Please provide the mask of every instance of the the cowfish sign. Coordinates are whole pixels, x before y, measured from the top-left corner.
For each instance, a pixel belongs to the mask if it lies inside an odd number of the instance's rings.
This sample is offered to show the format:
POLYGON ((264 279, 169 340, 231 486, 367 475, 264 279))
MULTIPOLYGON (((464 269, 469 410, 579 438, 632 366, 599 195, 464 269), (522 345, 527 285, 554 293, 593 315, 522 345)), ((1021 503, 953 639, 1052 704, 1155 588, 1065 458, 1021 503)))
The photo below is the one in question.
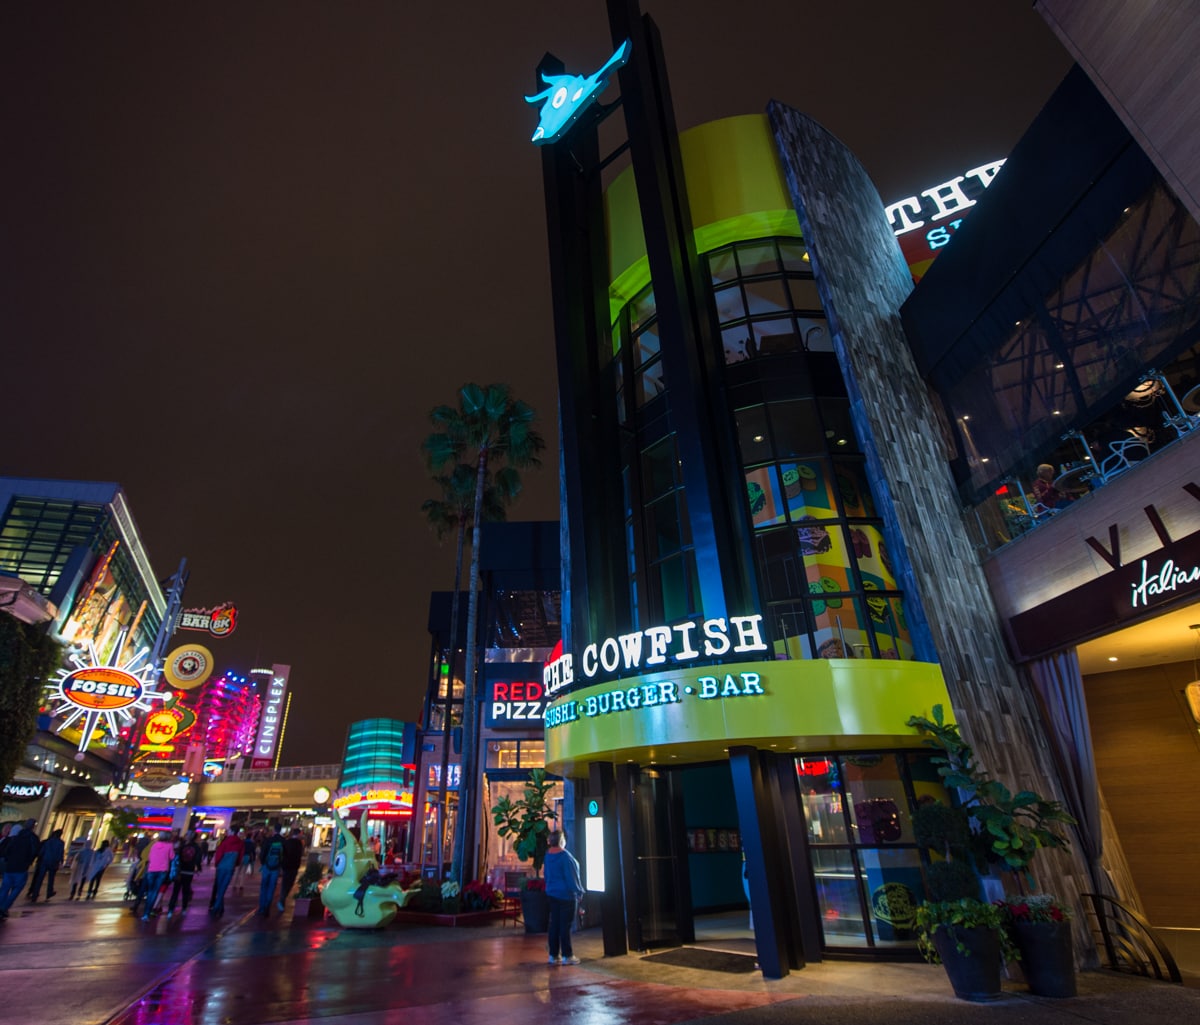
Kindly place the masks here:
POLYGON ((631 42, 627 39, 597 72, 587 76, 571 75, 548 75, 543 73, 541 77, 547 88, 532 96, 524 96, 525 102, 532 104, 542 103, 539 115, 539 124, 531 138, 536 145, 544 145, 560 139, 580 116, 604 91, 614 71, 627 63, 631 49, 631 42))
POLYGON ((591 681, 642 671, 682 665, 699 660, 726 660, 769 651, 762 635, 762 615, 692 620, 668 626, 654 626, 590 644, 584 648, 577 671, 574 656, 564 653, 544 666, 543 677, 546 693, 551 696, 580 680, 591 681))

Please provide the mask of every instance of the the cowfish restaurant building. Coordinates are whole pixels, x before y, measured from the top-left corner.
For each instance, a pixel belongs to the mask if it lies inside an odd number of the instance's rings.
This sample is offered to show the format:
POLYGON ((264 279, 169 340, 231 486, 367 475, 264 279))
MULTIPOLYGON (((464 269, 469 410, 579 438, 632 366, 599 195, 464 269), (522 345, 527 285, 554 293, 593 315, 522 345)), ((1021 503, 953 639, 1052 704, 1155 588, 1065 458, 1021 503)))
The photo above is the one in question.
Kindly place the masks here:
MULTIPOLYGON (((947 798, 909 717, 945 705, 993 774, 1058 797, 1032 697, 1006 658, 987 586, 964 528, 927 394, 912 362, 896 311, 913 286, 876 191, 855 158, 821 126, 784 105, 676 133, 656 29, 632 4, 611 0, 614 60, 585 83, 596 95, 619 76, 620 101, 543 119, 540 130, 554 292, 563 457, 563 655, 546 666, 546 766, 575 782, 577 849, 603 912, 605 952, 702 942, 706 913, 750 908, 757 959, 765 975, 774 977, 831 954, 914 956, 913 908, 923 899, 922 854, 914 840, 910 815, 922 800, 947 798), (619 112, 625 131, 610 153, 600 147, 613 133, 619 112)), ((1056 851, 1039 870, 1040 881, 1069 899, 1089 888, 1082 865, 1056 851)), ((587 92, 549 55, 538 69, 546 105, 587 92)))

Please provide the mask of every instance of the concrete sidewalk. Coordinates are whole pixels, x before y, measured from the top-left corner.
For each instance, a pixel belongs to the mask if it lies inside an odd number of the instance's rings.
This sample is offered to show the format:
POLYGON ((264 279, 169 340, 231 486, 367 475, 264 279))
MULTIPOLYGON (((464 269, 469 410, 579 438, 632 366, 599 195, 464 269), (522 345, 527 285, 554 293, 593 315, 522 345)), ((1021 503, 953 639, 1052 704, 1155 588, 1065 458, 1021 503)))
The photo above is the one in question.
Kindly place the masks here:
MULTIPOLYGON (((676 1025, 689 1022, 935 1025, 1018 1020, 1033 1025, 1062 1025, 1200 1021, 1200 990, 1097 971, 1082 974, 1078 998, 1056 1001, 1033 997, 1013 983, 999 1001, 976 1005, 955 999, 940 965, 824 962, 769 982, 756 973, 733 974, 666 965, 633 954, 605 960, 596 929, 574 938, 580 967, 547 966, 543 936, 527 936, 510 924, 463 930, 397 925, 381 931, 343 930, 329 921, 292 922, 291 913, 260 920, 249 895, 235 900, 220 922, 207 917, 204 898, 184 918, 143 923, 131 916, 118 887, 106 888, 100 901, 15 906, 13 917, 0 925, 0 985, 6 1021, 59 1025, 258 1025, 277 1023, 336 1025, 501 1025, 552 1021, 558 1025, 676 1025)), ((202 879, 196 895, 206 898, 202 879)))

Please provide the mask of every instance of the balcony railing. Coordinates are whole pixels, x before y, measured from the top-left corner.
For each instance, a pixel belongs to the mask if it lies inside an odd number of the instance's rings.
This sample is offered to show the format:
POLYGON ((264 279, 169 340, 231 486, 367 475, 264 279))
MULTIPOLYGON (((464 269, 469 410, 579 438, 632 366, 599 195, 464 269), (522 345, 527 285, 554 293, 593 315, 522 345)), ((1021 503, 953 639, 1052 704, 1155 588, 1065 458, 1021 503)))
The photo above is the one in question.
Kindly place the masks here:
POLYGON ((282 767, 274 770, 266 769, 235 770, 224 772, 216 782, 286 781, 291 780, 308 780, 337 778, 342 770, 340 763, 323 765, 282 767))

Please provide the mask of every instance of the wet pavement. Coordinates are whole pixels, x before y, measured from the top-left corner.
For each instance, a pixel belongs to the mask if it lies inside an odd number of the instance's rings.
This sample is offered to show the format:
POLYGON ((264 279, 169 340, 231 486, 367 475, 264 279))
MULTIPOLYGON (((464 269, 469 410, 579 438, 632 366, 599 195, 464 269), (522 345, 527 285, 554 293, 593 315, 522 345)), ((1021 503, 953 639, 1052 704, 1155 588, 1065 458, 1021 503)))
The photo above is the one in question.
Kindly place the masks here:
POLYGON ((955 1000, 939 965, 824 962, 769 982, 756 973, 732 974, 652 963, 637 955, 604 959, 597 929, 575 936, 579 967, 546 966, 544 939, 503 923, 468 930, 396 925, 380 931, 342 930, 330 921, 293 921, 291 910, 260 919, 252 895, 233 896, 223 920, 209 919, 203 885, 197 888, 199 900, 185 916, 143 923, 131 915, 116 881, 93 902, 16 903, 9 920, 0 924, 0 1006, 3 1020, 38 1025, 243 1025, 319 1022, 323 1025, 500 1025, 553 1021, 555 1025, 680 1025, 699 1021, 733 1025, 804 1023, 875 1025, 947 1025, 1016 1021, 1038 1025, 1062 1025, 1200 1021, 1200 990, 1103 972, 1081 973, 1078 998, 1057 1001, 1032 997, 1020 983, 1006 983, 1003 998, 986 1005, 955 1000))

